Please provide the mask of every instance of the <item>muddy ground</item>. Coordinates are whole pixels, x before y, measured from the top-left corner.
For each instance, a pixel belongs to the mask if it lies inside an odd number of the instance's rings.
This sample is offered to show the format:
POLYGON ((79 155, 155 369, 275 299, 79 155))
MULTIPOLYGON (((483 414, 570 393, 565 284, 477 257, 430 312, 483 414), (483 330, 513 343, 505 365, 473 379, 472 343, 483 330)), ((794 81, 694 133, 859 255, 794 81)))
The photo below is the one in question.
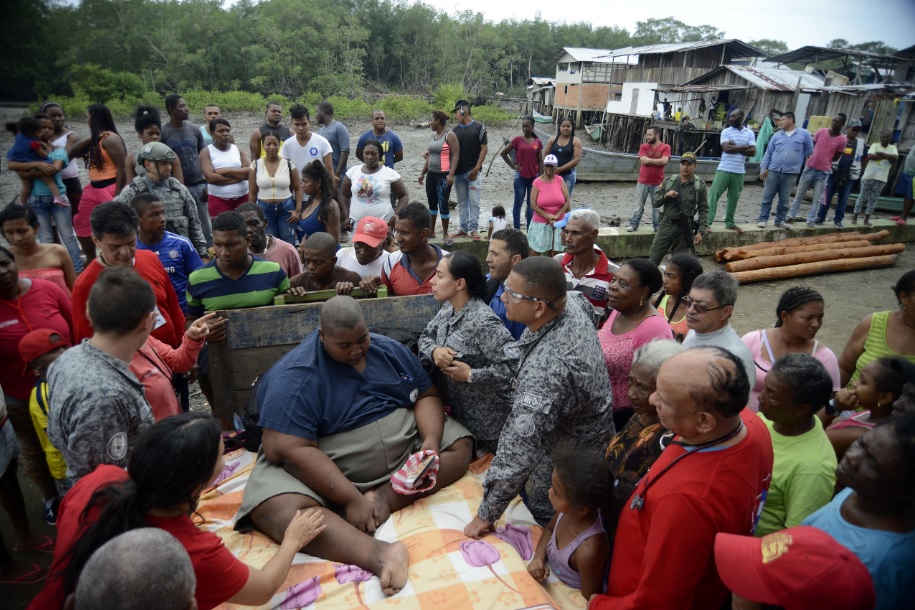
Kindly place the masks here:
MULTIPOLYGON (((915 250, 911 246, 898 257, 896 268, 838 274, 757 284, 741 287, 732 325, 741 334, 774 324, 777 300, 784 290, 799 283, 818 289, 826 299, 826 319, 817 338, 839 355, 856 322, 873 311, 894 308, 896 303, 891 287, 904 272, 915 267, 915 250)), ((573 194, 573 207, 587 206, 598 211, 605 218, 620 217, 624 222, 629 219, 635 187, 633 183, 577 184, 573 194)), ((388 125, 402 138, 405 150, 404 161, 397 165, 412 197, 425 202, 424 189, 415 183, 423 164, 422 155, 429 137, 429 130, 416 128, 409 124, 388 125)), ((495 159, 482 187, 481 221, 488 221, 492 206, 501 204, 510 212, 513 200, 512 183, 513 173, 501 159, 495 159)), ((761 185, 752 183, 745 186, 737 214, 738 223, 755 222, 762 191, 761 185)), ((37 490, 20 472, 20 478, 26 495, 30 518, 38 534, 52 534, 52 530, 44 525, 37 490)), ((230 116, 238 142, 246 143, 250 134, 261 122, 261 117, 252 115, 230 116)), ((4 154, 0 176, 0 202, 8 202, 19 193, 19 178, 7 171, 4 154)), ((490 154, 483 167, 488 168, 502 141, 516 135, 505 125, 490 128, 490 154)), ((132 127, 132 121, 121 120, 117 123, 130 151, 136 151, 140 146, 132 127)), ((37 591, 36 587, 17 587, 8 607, 21 608, 37 591)), ((359 134, 370 127, 368 123, 348 124, 353 147, 359 134)), ((206 410, 206 405, 195 383, 193 396, 194 410, 206 410)), ((13 140, 9 133, 0 134, 0 151, 6 151, 13 140)), ((4 539, 9 543, 11 536, 9 521, 0 518, 4 539)), ((48 555, 30 554, 22 558, 47 564, 48 555)), ((74 121, 71 128, 84 135, 88 135, 88 126, 74 121)), ((709 259, 703 259, 706 270, 719 267, 709 259)), ((195 114, 190 120, 198 125, 202 118, 195 114)), ((81 175, 84 182, 88 179, 83 168, 81 175)))

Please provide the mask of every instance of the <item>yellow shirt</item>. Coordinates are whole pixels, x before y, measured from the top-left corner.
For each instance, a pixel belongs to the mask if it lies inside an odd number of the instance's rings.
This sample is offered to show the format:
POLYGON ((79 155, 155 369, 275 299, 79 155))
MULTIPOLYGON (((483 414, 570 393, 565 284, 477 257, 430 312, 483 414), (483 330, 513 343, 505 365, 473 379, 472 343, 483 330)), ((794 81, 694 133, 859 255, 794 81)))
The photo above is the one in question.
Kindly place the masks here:
POLYGON ((47 435, 48 417, 48 381, 40 381, 32 390, 29 403, 30 414, 40 443, 45 453, 49 469, 52 477, 58 480, 63 480, 67 478, 67 469, 65 461, 62 455, 51 443, 47 435))

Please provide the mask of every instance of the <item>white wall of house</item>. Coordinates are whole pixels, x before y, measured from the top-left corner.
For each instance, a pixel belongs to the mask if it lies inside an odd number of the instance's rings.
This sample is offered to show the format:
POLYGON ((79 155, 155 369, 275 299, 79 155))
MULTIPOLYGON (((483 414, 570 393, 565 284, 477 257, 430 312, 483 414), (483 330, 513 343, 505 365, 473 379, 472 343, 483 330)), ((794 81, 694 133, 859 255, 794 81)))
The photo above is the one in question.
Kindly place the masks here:
POLYGON ((622 85, 621 100, 609 100, 607 106, 607 112, 617 114, 632 114, 640 116, 650 116, 653 111, 654 89, 658 88, 658 83, 648 82, 629 82, 622 85))

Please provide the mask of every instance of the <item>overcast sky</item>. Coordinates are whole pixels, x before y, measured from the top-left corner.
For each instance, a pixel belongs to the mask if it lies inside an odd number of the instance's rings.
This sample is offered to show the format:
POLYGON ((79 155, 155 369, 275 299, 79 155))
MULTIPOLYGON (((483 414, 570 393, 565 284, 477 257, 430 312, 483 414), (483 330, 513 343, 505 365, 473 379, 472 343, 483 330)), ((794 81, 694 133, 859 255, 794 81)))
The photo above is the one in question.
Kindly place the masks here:
POLYGON ((727 37, 745 41, 764 38, 783 40, 791 50, 806 45, 825 46, 831 39, 844 38, 853 44, 880 39, 890 46, 901 49, 915 44, 915 0, 804 0, 772 3, 767 15, 760 11, 766 2, 748 2, 737 4, 720 0, 688 0, 684 2, 672 2, 617 0, 526 0, 517 1, 495 0, 421 0, 427 4, 449 13, 466 10, 482 13, 489 20, 498 21, 512 18, 522 20, 534 17, 538 10, 545 21, 590 22, 597 26, 618 26, 633 32, 637 21, 674 15, 679 20, 690 25, 711 25, 725 32, 727 37))

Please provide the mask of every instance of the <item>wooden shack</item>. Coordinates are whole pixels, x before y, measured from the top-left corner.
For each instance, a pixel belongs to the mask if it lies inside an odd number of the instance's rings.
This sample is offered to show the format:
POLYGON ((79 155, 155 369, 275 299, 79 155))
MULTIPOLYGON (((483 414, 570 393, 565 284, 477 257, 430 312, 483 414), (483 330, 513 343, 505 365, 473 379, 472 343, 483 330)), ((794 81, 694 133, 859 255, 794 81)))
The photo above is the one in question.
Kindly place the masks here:
MULTIPOLYGON (((320 303, 286 305, 219 311, 217 315, 228 319, 226 340, 209 344, 210 374, 214 397, 213 416, 230 422, 233 415, 244 411, 252 383, 282 357, 317 328, 320 303)), ((421 332, 441 307, 430 294, 407 297, 365 299, 360 301, 370 331, 384 328, 421 332)))
POLYGON ((536 113, 540 115, 551 116, 553 112, 554 101, 556 88, 556 83, 554 79, 543 77, 530 77, 526 83, 527 94, 526 99, 526 103, 522 109, 522 113, 532 115, 536 113))
POLYGON ((552 112, 555 121, 560 117, 571 116, 578 126, 592 121, 595 116, 599 117, 603 115, 611 89, 609 77, 609 63, 628 61, 624 58, 616 59, 610 57, 613 51, 608 49, 597 49, 570 47, 565 47, 553 58, 556 62, 555 94, 552 112))

